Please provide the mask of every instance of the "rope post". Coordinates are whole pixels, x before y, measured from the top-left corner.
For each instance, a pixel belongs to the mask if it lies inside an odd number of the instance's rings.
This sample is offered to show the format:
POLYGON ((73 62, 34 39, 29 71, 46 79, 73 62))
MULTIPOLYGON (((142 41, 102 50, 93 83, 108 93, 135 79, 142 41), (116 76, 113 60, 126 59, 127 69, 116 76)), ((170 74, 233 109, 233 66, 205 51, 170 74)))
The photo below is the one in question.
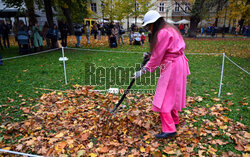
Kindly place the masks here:
POLYGON ((223 78, 224 66, 225 57, 225 53, 223 53, 222 67, 221 75, 220 84, 218 95, 219 98, 221 94, 221 90, 223 78))
POLYGON ((65 82, 66 86, 67 85, 67 81, 66 70, 65 62, 64 53, 64 47, 62 47, 62 51, 63 61, 64 68, 65 82))

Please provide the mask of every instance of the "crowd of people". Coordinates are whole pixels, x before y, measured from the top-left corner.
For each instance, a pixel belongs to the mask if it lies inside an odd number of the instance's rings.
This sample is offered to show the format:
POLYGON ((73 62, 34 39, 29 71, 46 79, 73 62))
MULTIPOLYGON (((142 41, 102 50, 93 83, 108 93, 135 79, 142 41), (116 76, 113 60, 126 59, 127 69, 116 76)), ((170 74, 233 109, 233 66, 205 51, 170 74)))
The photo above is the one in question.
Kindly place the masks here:
MULTIPOLYGON (((40 51, 44 50, 44 42, 47 48, 56 48, 60 45, 66 48, 68 43, 67 39, 70 32, 69 26, 63 18, 62 20, 58 22, 58 27, 56 23, 51 26, 46 21, 43 26, 40 26, 37 21, 27 27, 22 20, 14 21, 13 27, 9 21, 5 23, 2 19, 0 22, 0 48, 2 49, 11 47, 10 46, 9 36, 12 30, 15 39, 18 43, 20 54, 22 54, 40 51), (58 41, 61 40, 61 42, 58 41)), ((92 34, 94 40, 101 40, 102 36, 108 36, 108 43, 111 48, 115 48, 119 45, 125 44, 124 39, 124 35, 126 32, 121 23, 114 23, 113 21, 109 23, 105 23, 93 21, 84 21, 81 23, 74 23, 74 34, 76 38, 76 47, 81 47, 81 40, 84 33, 86 36, 87 44, 90 44, 91 40, 90 38, 92 34)), ((129 45, 144 45, 146 37, 144 32, 148 32, 149 41, 150 43, 150 38, 151 32, 132 24, 128 32, 129 41, 129 45)), ((201 27, 200 32, 202 37, 216 37, 218 32, 223 31, 225 34, 225 29, 219 30, 215 25, 211 25, 206 27, 201 27)), ((227 32, 237 35, 242 34, 248 38, 250 35, 250 31, 249 26, 245 25, 241 30, 239 26, 235 27, 231 27, 227 32)), ((187 35, 189 29, 189 25, 180 24, 178 27, 181 34, 183 35, 187 35)))
POLYGON ((222 33, 222 35, 225 35, 225 33, 229 33, 235 36, 237 36, 241 34, 245 37, 250 37, 250 27, 247 25, 246 25, 241 28, 240 27, 239 25, 235 27, 235 26, 227 28, 225 27, 220 28, 215 26, 215 24, 211 25, 205 27, 201 27, 200 32, 201 36, 204 37, 217 37, 218 32, 219 33, 222 33))

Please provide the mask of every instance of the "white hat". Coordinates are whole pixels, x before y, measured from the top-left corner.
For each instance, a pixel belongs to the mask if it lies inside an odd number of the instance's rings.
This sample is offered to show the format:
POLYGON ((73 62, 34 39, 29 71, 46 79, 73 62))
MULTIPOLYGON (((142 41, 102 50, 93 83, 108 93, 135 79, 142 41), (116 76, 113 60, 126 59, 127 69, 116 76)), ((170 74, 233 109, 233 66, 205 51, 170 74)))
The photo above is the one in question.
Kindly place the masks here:
POLYGON ((147 12, 144 17, 144 24, 142 25, 143 27, 147 25, 148 24, 153 23, 158 20, 161 16, 158 12, 154 10, 151 10, 147 12))

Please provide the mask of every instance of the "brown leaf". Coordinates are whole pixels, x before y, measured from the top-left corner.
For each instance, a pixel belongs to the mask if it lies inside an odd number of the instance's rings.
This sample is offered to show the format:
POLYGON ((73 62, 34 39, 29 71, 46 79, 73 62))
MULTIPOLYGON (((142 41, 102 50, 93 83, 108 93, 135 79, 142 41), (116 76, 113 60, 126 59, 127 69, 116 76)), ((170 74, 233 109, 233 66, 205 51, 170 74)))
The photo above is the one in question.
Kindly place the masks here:
POLYGON ((80 139, 81 141, 85 141, 88 140, 89 134, 90 133, 86 133, 82 134, 80 139))
POLYGON ((205 151, 203 150, 199 150, 198 153, 199 157, 204 157, 206 156, 202 154, 205 153, 205 151))
POLYGON ((235 145, 235 149, 239 151, 244 151, 245 149, 243 145, 239 142, 237 145, 236 147, 235 145))
POLYGON ((124 156, 127 151, 126 149, 123 149, 118 152, 119 153, 122 155, 120 156, 124 156))
POLYGON ((101 147, 98 149, 98 153, 105 153, 109 152, 109 148, 104 146, 105 147, 101 147))
POLYGON ((61 141, 63 142, 57 143, 58 147, 58 148, 63 149, 66 147, 67 143, 66 141, 61 141))
POLYGON ((17 144, 16 150, 21 151, 23 147, 22 143, 21 145, 20 143, 18 146, 17 144))

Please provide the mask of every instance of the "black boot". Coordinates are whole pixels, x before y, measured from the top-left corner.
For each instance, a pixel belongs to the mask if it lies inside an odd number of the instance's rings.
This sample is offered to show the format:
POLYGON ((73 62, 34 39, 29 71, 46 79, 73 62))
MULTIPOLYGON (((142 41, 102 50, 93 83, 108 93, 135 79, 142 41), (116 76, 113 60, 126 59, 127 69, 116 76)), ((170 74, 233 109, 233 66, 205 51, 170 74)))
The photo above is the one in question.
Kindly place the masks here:
POLYGON ((176 132, 170 133, 163 133, 165 132, 155 135, 155 138, 160 139, 162 139, 172 137, 176 135, 177 133, 176 132))

